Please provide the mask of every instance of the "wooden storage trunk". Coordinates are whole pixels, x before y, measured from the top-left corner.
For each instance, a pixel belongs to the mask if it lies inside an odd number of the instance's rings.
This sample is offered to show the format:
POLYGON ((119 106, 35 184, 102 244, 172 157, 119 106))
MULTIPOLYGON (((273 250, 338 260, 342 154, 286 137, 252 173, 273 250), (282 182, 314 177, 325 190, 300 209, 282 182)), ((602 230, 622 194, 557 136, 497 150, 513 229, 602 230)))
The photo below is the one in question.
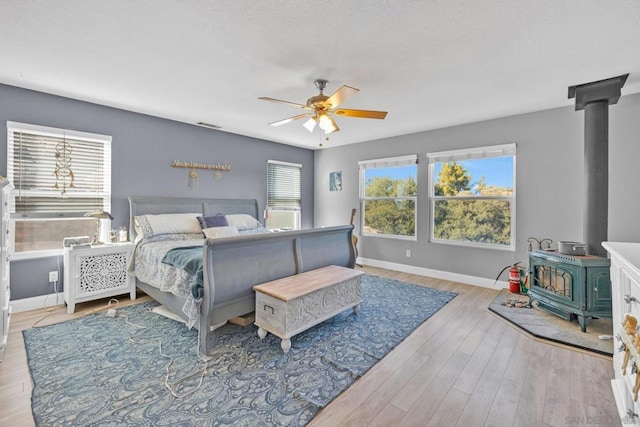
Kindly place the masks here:
POLYGON ((361 279, 362 271, 336 266, 326 267, 254 286, 256 297, 255 323, 259 328, 258 333, 261 338, 265 337, 268 331, 282 339, 281 345, 284 352, 288 352, 290 348, 290 338, 295 335, 306 330, 315 325, 322 322, 351 307, 358 313, 362 302, 361 279))

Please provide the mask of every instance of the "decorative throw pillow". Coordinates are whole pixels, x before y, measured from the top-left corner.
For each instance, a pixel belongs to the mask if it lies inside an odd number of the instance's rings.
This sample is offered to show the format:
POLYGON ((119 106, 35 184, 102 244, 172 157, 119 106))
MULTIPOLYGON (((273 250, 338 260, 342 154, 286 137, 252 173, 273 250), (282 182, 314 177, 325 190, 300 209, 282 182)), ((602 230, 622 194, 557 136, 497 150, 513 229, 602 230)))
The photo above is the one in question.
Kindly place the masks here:
POLYGON ((250 215, 246 214, 231 214, 226 216, 226 220, 230 226, 235 226, 239 231, 245 230, 254 229, 261 226, 260 222, 250 215))
POLYGON ((216 215, 214 216, 198 216, 197 219, 200 225, 203 230, 207 228, 216 227, 223 227, 229 225, 225 216, 223 215, 216 215))
POLYGON ((214 239, 234 237, 240 236, 238 230, 235 226, 217 226, 213 227, 206 228, 202 230, 207 238, 214 239))
POLYGON ((201 229, 196 217, 200 215, 199 213, 182 213, 180 214, 162 214, 152 215, 152 214, 136 216, 134 220, 136 228, 136 233, 144 238, 152 237, 157 235, 166 234, 200 233, 201 229))

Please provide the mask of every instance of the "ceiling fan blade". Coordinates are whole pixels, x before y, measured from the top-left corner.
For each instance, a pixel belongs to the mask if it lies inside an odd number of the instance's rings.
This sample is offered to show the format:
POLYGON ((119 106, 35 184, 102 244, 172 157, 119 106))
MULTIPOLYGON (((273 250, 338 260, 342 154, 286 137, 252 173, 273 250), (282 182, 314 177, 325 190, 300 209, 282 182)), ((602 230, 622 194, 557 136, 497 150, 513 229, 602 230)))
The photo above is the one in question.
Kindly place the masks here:
POLYGON ((334 108, 343 103, 347 99, 358 92, 360 90, 349 86, 344 85, 340 88, 325 101, 325 104, 330 104, 330 108, 334 108))
POLYGON ((286 124, 296 120, 311 116, 313 114, 311 113, 306 113, 298 115, 289 118, 278 121, 269 124, 272 126, 278 126, 286 124))
POLYGON ((363 118, 384 119, 388 113, 384 111, 363 110, 349 109, 338 109, 333 111, 337 115, 350 117, 363 118))
POLYGON ((257 98, 259 99, 267 101, 281 103, 300 108, 307 110, 312 110, 312 108, 305 105, 287 101, 277 99, 268 97, 261 97, 257 98))

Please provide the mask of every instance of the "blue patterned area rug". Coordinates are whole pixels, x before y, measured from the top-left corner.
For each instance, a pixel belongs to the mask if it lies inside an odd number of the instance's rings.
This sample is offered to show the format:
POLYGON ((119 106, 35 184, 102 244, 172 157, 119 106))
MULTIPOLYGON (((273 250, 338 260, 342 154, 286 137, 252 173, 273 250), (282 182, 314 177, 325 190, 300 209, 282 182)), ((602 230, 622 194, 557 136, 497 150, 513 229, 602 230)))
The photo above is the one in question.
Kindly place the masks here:
POLYGON ((32 408, 36 424, 42 426, 116 426, 125 425, 148 426, 213 426, 218 425, 265 426, 278 425, 297 426, 307 424, 316 413, 361 376, 420 325, 457 294, 368 275, 362 277, 363 300, 361 313, 357 315, 350 309, 292 338, 291 351, 285 355, 280 348, 280 339, 270 334, 261 342, 254 325, 244 327, 228 324, 213 332, 214 348, 207 363, 197 358, 197 333, 182 324, 151 312, 156 303, 148 302, 119 309, 116 318, 95 314, 54 325, 24 330, 28 362, 33 381, 32 408), (166 387, 165 382, 173 389, 175 395, 166 387))

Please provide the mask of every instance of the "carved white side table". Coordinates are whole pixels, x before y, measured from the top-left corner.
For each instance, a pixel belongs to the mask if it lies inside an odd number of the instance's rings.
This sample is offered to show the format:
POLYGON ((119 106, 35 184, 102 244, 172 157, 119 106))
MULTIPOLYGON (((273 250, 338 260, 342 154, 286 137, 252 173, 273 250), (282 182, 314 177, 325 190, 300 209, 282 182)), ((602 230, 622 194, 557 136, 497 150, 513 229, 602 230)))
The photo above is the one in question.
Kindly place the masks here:
POLYGON ((108 244, 92 246, 78 246, 64 249, 64 299, 67 305, 67 313, 73 313, 75 309, 75 304, 107 297, 129 293, 132 300, 136 298, 135 278, 129 275, 127 268, 136 244, 129 242, 108 244))

